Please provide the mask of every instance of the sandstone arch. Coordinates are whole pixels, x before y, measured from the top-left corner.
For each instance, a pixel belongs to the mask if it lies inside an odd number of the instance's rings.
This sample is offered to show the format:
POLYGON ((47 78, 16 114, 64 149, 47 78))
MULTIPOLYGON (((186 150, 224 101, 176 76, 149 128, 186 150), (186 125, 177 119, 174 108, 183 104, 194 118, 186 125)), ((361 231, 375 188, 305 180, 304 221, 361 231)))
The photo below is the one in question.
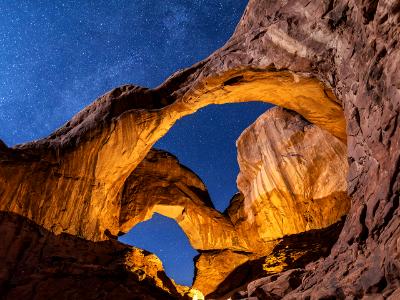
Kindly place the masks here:
MULTIPOLYGON (((211 74, 206 77, 209 65, 215 63, 210 57, 207 62, 176 74, 155 90, 150 90, 132 86, 126 86, 116 89, 102 97, 78 114, 63 127, 47 138, 36 142, 17 146, 15 150, 8 149, 9 153, 16 152, 22 155, 31 155, 32 159, 40 160, 38 164, 17 167, 21 170, 27 168, 9 182, 10 188, 3 193, 2 209, 6 208, 30 217, 40 224, 55 231, 62 231, 78 234, 88 239, 97 240, 105 238, 104 232, 108 230, 114 235, 118 234, 119 195, 126 179, 132 171, 144 158, 154 143, 181 117, 209 104, 249 101, 256 99, 275 103, 299 112, 306 118, 344 140, 344 117, 340 105, 335 101, 332 93, 317 79, 285 71, 265 70, 228 70, 219 75, 211 74), (26 173, 35 173, 46 170, 43 176, 47 177, 39 188, 26 181, 23 189, 16 190, 26 173), (45 198, 40 202, 27 202, 21 207, 15 205, 17 198, 24 198, 33 191, 45 198), (58 204, 59 199, 64 199, 63 209, 72 205, 77 209, 62 213, 58 204), (57 191, 45 191, 46 187, 57 187, 57 191), (181 84, 172 89, 171 85, 177 81, 181 84), (81 162, 81 157, 85 157, 85 162, 81 162), (80 199, 80 203, 76 204, 76 199, 80 199)), ((14 164, 8 169, 3 170, 3 178, 8 177, 7 172, 14 172, 14 164)))
POLYGON ((400 130, 398 125, 400 101, 399 82, 400 51, 398 47, 400 10, 396 1, 324 1, 320 3, 298 0, 276 2, 251 0, 233 36, 224 47, 199 64, 175 74, 155 90, 126 86, 117 89, 106 95, 80 113, 62 128, 46 139, 11 148, 0 145, 1 158, 0 181, 0 209, 14 212, 27 217, 55 233, 66 232, 93 240, 103 240, 107 229, 115 236, 119 231, 120 193, 126 178, 143 159, 155 141, 164 134, 177 118, 219 98, 235 96, 236 101, 250 101, 269 93, 285 107, 295 110, 312 122, 345 140, 342 104, 347 125, 346 133, 349 152, 349 192, 352 198, 352 207, 343 231, 330 257, 316 266, 292 297, 296 299, 304 297, 335 297, 338 293, 360 297, 367 294, 380 293, 392 294, 399 286, 398 278, 399 196, 399 182, 400 130), (248 80, 253 76, 267 79, 261 96, 257 94, 258 85, 253 87, 248 80), (293 96, 280 98, 280 90, 293 96), (311 99, 304 86, 313 93, 311 99), (315 99, 319 99, 320 106, 315 105, 315 99), (249 88, 241 90, 247 83, 249 88))
POLYGON ((349 201, 346 192, 347 185, 345 179, 347 171, 346 150, 345 144, 320 128, 307 122, 295 113, 276 107, 267 111, 252 125, 246 130, 238 140, 238 157, 241 171, 238 178, 238 186, 245 197, 228 208, 226 213, 222 214, 214 209, 206 188, 200 179, 192 172, 180 164, 176 158, 163 151, 152 149, 126 180, 121 198, 120 231, 126 232, 139 223, 151 218, 155 212, 173 219, 179 224, 188 237, 193 248, 200 250, 220 250, 224 249, 264 253, 269 251, 265 243, 289 234, 293 234, 312 229, 324 228, 336 222, 348 211, 349 201), (275 222, 280 215, 285 220, 283 224, 275 222), (305 218, 306 210, 311 214, 305 218))
POLYGON ((243 239, 239 239, 236 231, 230 220, 214 209, 206 188, 202 181, 190 170, 179 164, 178 160, 170 154, 163 151, 152 149, 145 158, 128 178, 125 184, 121 202, 120 225, 120 231, 126 232, 139 223, 151 218, 155 212, 175 220, 185 233, 194 249, 201 250, 225 249, 240 250, 247 250, 247 245, 243 239))
MULTIPOLYGON (((163 151, 152 149, 126 180, 121 199, 120 230, 126 232, 137 224, 150 218, 156 212, 175 220, 188 237, 192 246, 200 252, 200 256, 196 258, 196 276, 193 286, 207 295, 222 287, 217 293, 238 287, 225 282, 226 277, 237 268, 245 264, 262 265, 263 257, 268 256, 282 237, 289 234, 297 234, 308 230, 325 228, 340 220, 349 210, 349 201, 345 177, 347 171, 346 148, 345 144, 317 126, 311 124, 296 113, 275 106, 259 117, 255 123, 245 130, 237 141, 240 172, 238 179, 238 187, 244 196, 236 195, 227 210, 222 214, 214 209, 204 185, 198 177, 179 163, 175 157, 163 151)), ((248 273, 248 280, 269 272, 260 267, 257 274, 248 273)), ((246 280, 237 278, 234 282, 245 284, 246 280)), ((292 256, 301 256, 305 253, 300 252, 292 256)), ((313 259, 319 258, 316 252, 313 259)))

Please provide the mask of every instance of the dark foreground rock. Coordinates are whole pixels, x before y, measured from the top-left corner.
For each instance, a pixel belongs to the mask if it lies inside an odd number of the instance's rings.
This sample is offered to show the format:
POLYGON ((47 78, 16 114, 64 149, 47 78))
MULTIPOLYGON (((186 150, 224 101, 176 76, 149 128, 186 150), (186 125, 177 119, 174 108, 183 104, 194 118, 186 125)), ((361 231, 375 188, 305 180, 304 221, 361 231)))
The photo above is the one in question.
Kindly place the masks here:
POLYGON ((294 235, 286 236, 278 240, 272 251, 268 255, 254 258, 247 261, 234 269, 218 287, 215 292, 209 294, 207 299, 239 299, 247 297, 252 297, 256 295, 262 299, 270 299, 261 297, 262 293, 271 295, 275 294, 275 297, 284 295, 298 287, 301 283, 303 277, 307 271, 305 269, 308 264, 328 256, 340 233, 346 218, 342 218, 340 221, 324 229, 312 230, 294 235), (269 285, 262 288, 265 284, 269 285))
POLYGON ((55 235, 31 221, 12 213, 0 212, 0 299, 8 300, 25 299, 34 299, 38 300, 49 299, 134 299, 152 300, 167 299, 192 299, 183 295, 190 291, 176 286, 166 275, 162 267, 161 261, 154 255, 146 251, 125 245, 113 240, 98 242, 92 242, 67 234, 55 235))
MULTIPOLYGON (((330 0, 316 1, 304 0, 270 1, 250 0, 243 17, 227 44, 203 61, 190 68, 175 73, 156 89, 148 89, 130 85, 120 87, 103 96, 79 113, 61 128, 45 139, 10 148, 0 142, 0 210, 14 213, 32 221, 55 236, 62 233, 85 239, 82 243, 99 242, 110 243, 109 239, 118 235, 126 221, 121 214, 121 195, 127 178, 143 160, 154 144, 179 119, 207 105, 258 100, 269 102, 297 112, 311 123, 325 130, 347 144, 349 168, 347 179, 348 194, 351 198, 351 207, 339 238, 328 257, 308 267, 300 285, 293 292, 286 288, 286 299, 397 298, 400 287, 400 80, 400 5, 398 0, 330 0)), ((7 251, 14 248, 18 229, 1 245, 4 249, 4 261, 11 261, 0 271, 8 293, 19 293, 18 298, 38 296, 46 282, 41 272, 52 272, 51 262, 44 262, 43 268, 36 269, 41 265, 35 258, 40 251, 29 248, 30 241, 17 246, 33 251, 7 251), (28 266, 21 268, 7 267, 24 260, 28 266), (25 289, 29 282, 36 282, 35 287, 25 289)), ((90 293, 90 286, 102 288, 105 284, 104 274, 92 282, 68 279, 65 283, 72 291, 85 285, 84 293, 90 293)), ((62 274, 69 278, 75 273, 97 264, 91 259, 87 265, 78 259, 79 267, 62 274)), ((120 286, 122 278, 112 279, 111 287, 120 286)), ((12 219, 8 224, 19 228, 20 221, 12 219)), ((267 293, 275 293, 276 289, 269 287, 262 290, 267 293)), ((98 253, 107 257, 108 245, 98 253)), ((105 271, 115 274, 111 263, 105 271)), ((57 293, 57 289, 49 287, 48 291, 57 293)), ((149 291, 149 297, 159 297, 149 291)))

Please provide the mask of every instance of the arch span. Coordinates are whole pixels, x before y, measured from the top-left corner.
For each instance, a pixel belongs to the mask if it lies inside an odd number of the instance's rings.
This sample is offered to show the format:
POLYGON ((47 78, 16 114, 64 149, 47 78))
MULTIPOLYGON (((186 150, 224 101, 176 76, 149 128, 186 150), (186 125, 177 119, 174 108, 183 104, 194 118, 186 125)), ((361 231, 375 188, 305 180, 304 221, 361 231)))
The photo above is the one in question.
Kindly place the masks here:
MULTIPOLYGON (((69 122, 46 139, 18 146, 15 151, 27 153, 41 157, 42 162, 48 162, 45 168, 50 169, 42 180, 57 188, 57 192, 37 191, 37 187, 28 182, 26 189, 17 191, 11 187, 3 195, 2 207, 9 207, 16 212, 31 216, 36 222, 55 231, 64 231, 94 240, 106 239, 105 231, 109 231, 113 236, 119 233, 120 195, 125 181, 138 164, 143 160, 155 142, 162 137, 177 120, 207 105, 258 100, 273 103, 296 111, 310 121, 345 141, 345 124, 343 112, 329 88, 312 76, 285 71, 279 71, 271 67, 260 69, 249 68, 233 69, 214 74, 209 71, 216 58, 211 57, 190 69, 176 73, 161 86, 153 90, 130 86, 120 87, 103 96, 78 114, 69 122), (22 207, 13 205, 15 197, 21 198, 33 189, 46 198, 46 206, 36 202, 25 203, 22 207), (67 215, 60 208, 71 207, 67 215), (64 205, 59 206, 59 199, 63 199, 64 205), (82 164, 82 156, 85 160, 82 164)), ((15 186, 25 179, 14 175, 15 186)), ((6 169, 2 173, 12 172, 6 169)))
POLYGON ((346 194, 347 185, 345 179, 347 171, 346 148, 345 144, 328 133, 303 119, 297 113, 276 107, 262 114, 255 123, 245 130, 237 141, 238 155, 240 171, 237 181, 238 187, 246 198, 235 196, 224 214, 215 210, 205 186, 199 177, 180 163, 174 156, 164 151, 152 149, 126 180, 121 198, 120 223, 120 231, 125 233, 139 223, 150 219, 155 212, 175 220, 188 237, 191 244, 196 250, 215 250, 226 249, 238 251, 265 252, 265 244, 282 236, 326 227, 336 222, 348 211, 349 200, 346 194))
POLYGON ((192 246, 202 254, 196 260, 197 271, 194 286, 207 294, 214 291, 234 269, 248 260, 255 260, 270 254, 278 240, 284 236, 314 229, 324 228, 336 222, 349 211, 350 202, 347 193, 346 175, 347 171, 346 145, 327 132, 303 119, 299 114, 278 107, 274 107, 265 112, 249 127, 242 134, 237 141, 238 157, 240 172, 237 182, 241 194, 235 195, 226 211, 222 214, 214 209, 204 185, 195 174, 180 164, 175 157, 163 151, 152 149, 126 180, 121 198, 120 231, 126 232, 139 223, 150 219, 155 212, 175 220, 188 237, 192 246), (221 262, 226 260, 232 263, 229 267, 221 262))
POLYGON ((199 177, 181 164, 174 156, 164 151, 152 149, 127 179, 121 198, 120 231, 126 232, 139 223, 147 220, 157 213, 175 220, 185 233, 194 249, 201 250, 229 249, 242 251, 248 249, 244 239, 239 239, 236 231, 230 219, 215 210, 205 186, 199 177))
POLYGON ((229 99, 236 101, 267 100, 295 110, 307 119, 345 140, 345 123, 340 104, 326 87, 330 85, 343 103, 347 122, 349 153, 349 192, 352 197, 352 207, 339 240, 330 257, 318 263, 292 298, 311 297, 331 298, 338 295, 338 290, 354 296, 380 292, 390 295, 398 288, 396 268, 397 261, 399 228, 397 216, 399 212, 399 153, 400 129, 398 125, 399 113, 399 51, 396 47, 399 39, 399 9, 396 1, 326 1, 322 3, 310 1, 265 1, 251 0, 234 34, 227 44, 209 57, 191 68, 176 73, 157 89, 152 90, 130 86, 123 86, 104 96, 78 114, 62 128, 47 138, 10 149, 0 142, 0 209, 25 216, 55 233, 65 232, 93 240, 106 240, 105 231, 118 234, 121 208, 121 191, 127 178, 148 153, 153 145, 173 124, 180 117, 208 104, 229 99), (265 78, 263 89, 252 85, 247 73, 265 78))

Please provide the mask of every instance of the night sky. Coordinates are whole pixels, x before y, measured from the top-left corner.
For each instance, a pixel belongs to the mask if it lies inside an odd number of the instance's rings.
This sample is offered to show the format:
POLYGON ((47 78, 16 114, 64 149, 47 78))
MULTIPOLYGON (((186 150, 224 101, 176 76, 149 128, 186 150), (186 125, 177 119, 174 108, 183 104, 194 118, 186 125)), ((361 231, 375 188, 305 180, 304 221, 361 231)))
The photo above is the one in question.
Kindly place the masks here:
MULTIPOLYGON (((0 0, 0 139, 10 146, 47 136, 96 98, 114 87, 127 83, 151 87, 157 86, 176 70, 189 66, 206 57, 225 43, 231 35, 245 8, 248 0, 192 0, 78 1, 0 0)), ((236 190, 237 167, 235 141, 242 131, 270 106, 260 103, 245 103, 206 107, 195 114, 178 121, 168 134, 156 144, 157 148, 169 151, 178 157, 180 161, 200 176, 206 184, 217 209, 225 209, 236 190)), ((156 215, 152 220, 139 225, 121 239, 125 243, 141 247, 157 254, 162 260, 167 273, 179 283, 191 285, 193 273, 192 257, 198 253, 191 248, 185 236, 174 221, 156 215)))

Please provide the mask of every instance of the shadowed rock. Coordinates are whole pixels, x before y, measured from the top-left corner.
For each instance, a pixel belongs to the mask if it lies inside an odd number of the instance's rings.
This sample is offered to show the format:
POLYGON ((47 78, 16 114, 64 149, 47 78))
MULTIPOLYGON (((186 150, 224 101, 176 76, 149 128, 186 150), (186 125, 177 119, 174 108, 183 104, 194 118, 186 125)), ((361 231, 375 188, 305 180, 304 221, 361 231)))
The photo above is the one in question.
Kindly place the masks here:
POLYGON ((153 254, 112 240, 97 242, 88 241, 68 234, 62 234, 57 236, 26 218, 7 212, 0 212, 0 234, 2 241, 0 248, 0 299, 7 299, 111 299, 173 299, 180 298, 191 299, 187 288, 177 286, 166 275, 163 269, 161 261, 153 254))
MULTIPOLYGON (((11 148, 0 143, 0 210, 13 212, 29 219, 54 234, 66 233, 94 241, 107 240, 121 231, 121 199, 125 181, 146 156, 155 142, 166 133, 176 120, 207 105, 258 100, 270 102, 297 112, 310 122, 347 143, 349 167, 347 190, 351 198, 351 207, 342 232, 330 255, 309 268, 299 287, 284 297, 288 299, 326 299, 346 296, 360 298, 380 294, 386 297, 396 297, 400 286, 399 245, 400 229, 399 208, 400 186, 400 129, 399 122, 400 100, 400 50, 398 46, 400 31, 400 6, 396 0, 376 1, 329 1, 315 2, 306 0, 266 1, 251 0, 234 34, 227 44, 203 61, 188 69, 177 72, 155 90, 132 86, 122 86, 105 95, 86 108, 61 128, 47 138, 11 148)), ((274 233, 282 229, 275 225, 274 233)))
MULTIPOLYGON (((215 291, 207 297, 210 298, 226 299, 230 297, 233 299, 240 299, 248 297, 254 297, 263 293, 254 294, 254 291, 259 287, 274 281, 277 289, 282 288, 281 296, 293 290, 299 286, 301 281, 297 280, 291 283, 285 282, 288 278, 285 272, 289 271, 289 273, 297 278, 302 277, 308 272, 304 269, 307 264, 316 261, 324 257, 328 256, 333 245, 336 241, 343 227, 344 221, 344 217, 340 221, 326 228, 312 230, 305 232, 284 237, 276 240, 275 245, 268 255, 260 257, 253 256, 243 263, 232 272, 220 283, 215 291), (280 283, 275 281, 282 276, 280 283), (296 270, 293 275, 290 270, 296 270)), ((266 295, 259 299, 269 299, 266 295)))

